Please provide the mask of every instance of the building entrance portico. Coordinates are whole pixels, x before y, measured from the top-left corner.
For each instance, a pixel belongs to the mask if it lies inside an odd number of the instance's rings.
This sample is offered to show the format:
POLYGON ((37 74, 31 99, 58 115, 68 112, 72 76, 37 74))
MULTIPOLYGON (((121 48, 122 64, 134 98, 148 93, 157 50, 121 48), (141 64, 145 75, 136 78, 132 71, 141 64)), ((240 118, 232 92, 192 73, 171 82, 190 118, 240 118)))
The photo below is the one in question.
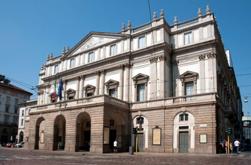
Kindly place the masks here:
POLYGON ((43 124, 44 126, 45 120, 43 117, 39 117, 41 118, 38 118, 36 123, 35 130, 36 128, 35 133, 35 144, 34 148, 36 149, 40 149, 42 147, 41 145, 43 144, 44 136, 43 137, 41 136, 44 131, 43 124))
POLYGON ((88 151, 90 150, 91 138, 91 119, 88 113, 84 112, 78 115, 76 123, 77 124, 76 131, 76 151, 88 151))
POLYGON ((64 150, 65 144, 65 129, 66 121, 64 116, 62 115, 58 115, 60 116, 57 116, 54 122, 54 134, 53 138, 54 136, 53 145, 53 150, 64 150))

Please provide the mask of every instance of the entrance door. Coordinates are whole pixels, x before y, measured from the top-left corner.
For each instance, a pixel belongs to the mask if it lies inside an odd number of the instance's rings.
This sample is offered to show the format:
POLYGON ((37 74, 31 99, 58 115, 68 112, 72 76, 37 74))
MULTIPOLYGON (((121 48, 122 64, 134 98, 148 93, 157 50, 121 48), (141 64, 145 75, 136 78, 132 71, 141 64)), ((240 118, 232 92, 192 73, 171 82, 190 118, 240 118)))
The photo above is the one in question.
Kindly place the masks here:
POLYGON ((180 153, 184 153, 188 152, 188 132, 187 131, 185 132, 179 132, 179 151, 180 153))
POLYGON ((113 149, 113 143, 116 139, 116 130, 114 129, 110 129, 110 137, 109 135, 110 139, 109 140, 110 148, 113 149))
POLYGON ((143 133, 139 134, 137 134, 137 138, 136 141, 137 139, 137 144, 138 146, 137 147, 139 152, 143 152, 144 150, 145 142, 145 138, 143 137, 145 137, 143 133))
POLYGON ((36 125, 35 139, 35 149, 39 149, 39 125, 36 125))

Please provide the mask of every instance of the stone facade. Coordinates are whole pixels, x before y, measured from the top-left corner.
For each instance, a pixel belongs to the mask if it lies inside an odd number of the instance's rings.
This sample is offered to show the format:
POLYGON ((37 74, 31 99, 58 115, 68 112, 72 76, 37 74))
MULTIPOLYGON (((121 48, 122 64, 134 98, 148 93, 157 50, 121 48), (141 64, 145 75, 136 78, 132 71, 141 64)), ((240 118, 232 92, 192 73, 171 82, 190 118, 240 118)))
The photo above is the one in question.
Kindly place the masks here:
POLYGON ((165 20, 163 10, 159 18, 154 17, 151 23, 133 29, 129 21, 127 27, 123 26, 121 33, 112 33, 94 32, 90 33, 71 49, 65 48, 60 57, 54 57, 51 53, 39 74, 39 82, 38 105, 31 107, 29 125, 27 129, 29 133, 29 139, 26 144, 26 148, 54 150, 63 149, 67 151, 74 151, 87 150, 91 152, 111 152, 113 148, 113 143, 116 139, 119 144, 119 151, 126 151, 132 145, 136 151, 157 152, 179 152, 216 153, 219 142, 226 138, 225 129, 231 127, 235 136, 239 136, 238 127, 242 113, 240 95, 233 68, 228 62, 231 56, 225 53, 214 15, 208 9, 205 15, 199 14, 197 18, 189 21, 178 23, 176 18, 173 25, 169 25, 165 20))

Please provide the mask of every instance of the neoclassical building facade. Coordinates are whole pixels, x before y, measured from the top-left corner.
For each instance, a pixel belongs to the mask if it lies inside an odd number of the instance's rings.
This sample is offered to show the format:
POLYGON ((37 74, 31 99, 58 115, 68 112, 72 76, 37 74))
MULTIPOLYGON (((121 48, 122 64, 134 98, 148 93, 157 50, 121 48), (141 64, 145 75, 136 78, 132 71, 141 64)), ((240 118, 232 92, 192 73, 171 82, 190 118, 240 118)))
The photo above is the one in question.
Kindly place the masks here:
POLYGON ((240 93, 237 84, 233 68, 229 60, 230 54, 226 55, 214 15, 207 9, 204 15, 199 9, 197 18, 184 22, 180 22, 175 18, 173 25, 169 25, 164 18, 163 10, 158 18, 155 12, 150 23, 133 28, 129 21, 127 26, 123 25, 121 32, 117 33, 92 32, 87 35, 71 49, 66 48, 60 56, 56 57, 49 55, 39 74, 38 97, 38 102, 36 106, 31 107, 28 127, 24 128, 30 133, 26 144, 26 148, 51 150, 80 151, 84 150, 97 153, 111 152, 114 139, 118 141, 120 151, 127 151, 130 145, 136 150, 142 152, 170 152, 217 153, 217 143, 226 138, 225 129, 229 127, 233 129, 235 136, 239 136, 239 126, 242 114, 240 93))

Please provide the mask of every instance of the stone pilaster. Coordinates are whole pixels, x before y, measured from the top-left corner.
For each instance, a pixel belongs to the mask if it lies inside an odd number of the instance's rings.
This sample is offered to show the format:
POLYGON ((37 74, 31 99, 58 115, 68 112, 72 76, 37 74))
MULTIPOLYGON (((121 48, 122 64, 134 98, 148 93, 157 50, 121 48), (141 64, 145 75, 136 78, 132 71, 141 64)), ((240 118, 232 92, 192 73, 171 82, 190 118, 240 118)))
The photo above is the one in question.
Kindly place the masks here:
POLYGON ((164 56, 160 56, 159 58, 158 56, 157 67, 157 82, 156 80, 157 84, 157 98, 164 98, 165 88, 164 69, 164 63, 165 61, 164 56))
POLYGON ((124 95, 123 98, 124 101, 129 101, 129 100, 128 96, 129 97, 128 93, 130 88, 129 87, 129 80, 130 82, 129 77, 129 65, 125 65, 124 68, 124 72, 123 70, 124 77, 123 75, 124 80, 122 81, 124 81, 124 85, 123 90, 124 91, 123 94, 124 95))
POLYGON ((100 83, 100 72, 97 72, 96 79, 96 87, 95 94, 96 96, 99 95, 100 83))
POLYGON ((156 57, 152 58, 150 60, 151 65, 150 66, 151 69, 150 74, 150 99, 152 100, 157 98, 157 62, 158 58, 156 57))
POLYGON ((106 72, 102 71, 100 73, 100 86, 99 93, 100 95, 104 95, 104 85, 105 81, 104 83, 105 79, 105 73, 106 72))
POLYGON ((122 66, 120 74, 120 78, 119 87, 118 86, 119 90, 119 93, 118 98, 122 100, 123 100, 123 95, 124 81, 124 66, 122 66))

